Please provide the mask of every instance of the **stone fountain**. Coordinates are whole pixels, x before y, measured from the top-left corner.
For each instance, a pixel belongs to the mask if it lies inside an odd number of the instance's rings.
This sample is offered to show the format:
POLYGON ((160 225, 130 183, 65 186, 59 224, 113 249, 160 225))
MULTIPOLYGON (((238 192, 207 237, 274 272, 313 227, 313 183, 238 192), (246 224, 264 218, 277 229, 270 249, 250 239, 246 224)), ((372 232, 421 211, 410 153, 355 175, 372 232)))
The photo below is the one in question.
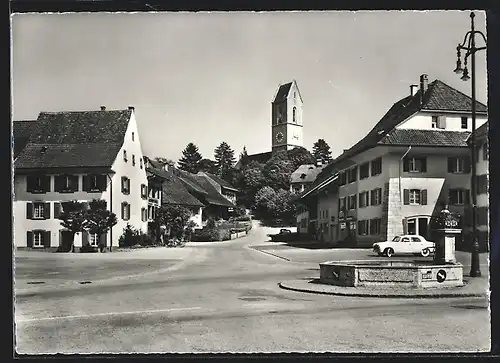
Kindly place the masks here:
POLYGON ((450 213, 447 209, 443 209, 438 216, 432 219, 431 226, 434 232, 436 248, 433 260, 429 261, 366 260, 344 261, 332 261, 320 263, 320 283, 339 286, 350 287, 375 288, 412 288, 421 289, 459 287, 463 285, 463 266, 455 260, 455 238, 461 234, 460 221, 460 215, 450 213))

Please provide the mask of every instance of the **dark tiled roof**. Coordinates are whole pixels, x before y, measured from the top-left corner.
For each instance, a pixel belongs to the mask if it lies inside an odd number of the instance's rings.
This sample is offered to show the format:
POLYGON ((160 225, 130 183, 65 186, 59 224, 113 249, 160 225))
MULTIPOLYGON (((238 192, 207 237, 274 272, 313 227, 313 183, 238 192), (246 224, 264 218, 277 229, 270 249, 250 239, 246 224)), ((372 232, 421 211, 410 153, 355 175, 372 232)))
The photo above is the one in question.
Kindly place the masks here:
POLYGON ((467 146, 467 140, 471 132, 457 131, 429 130, 403 129, 394 129, 381 140, 380 139, 379 144, 390 145, 419 146, 440 146, 463 147, 467 146))
POLYGON ((290 82, 280 86, 274 100, 274 102, 280 102, 286 100, 287 97, 293 82, 290 82))
POLYGON ((201 207, 205 205, 201 202, 191 194, 189 192, 185 187, 178 177, 172 174, 169 178, 165 180, 163 184, 162 197, 162 204, 170 204, 192 206, 197 206, 201 207))
MULTIPOLYGON (((468 96, 439 80, 435 80, 429 87, 428 94, 428 98, 422 108, 426 110, 436 110, 457 111, 472 112, 472 99, 468 96)), ((486 113, 488 108, 483 104, 477 101, 476 102, 476 111, 486 113)))
POLYGON ((223 179, 216 175, 211 173, 205 173, 207 177, 208 177, 223 187, 227 189, 232 189, 230 190, 238 191, 238 189, 237 189, 229 183, 223 179))
MULTIPOLYGON (((476 139, 481 141, 488 140, 488 133, 489 129, 488 122, 485 122, 485 123, 476 129, 476 139)), ((471 142, 471 138, 469 135, 468 142, 471 142)))
POLYGON ((316 178, 321 171, 323 167, 317 167, 314 165, 306 165, 308 164, 299 166, 291 175, 290 178, 290 183, 313 183, 316 178))
POLYGON ((111 110, 109 111, 92 111, 70 112, 41 112, 38 118, 39 128, 30 136, 30 143, 49 144, 77 144, 122 143, 131 115, 132 110, 111 110))
POLYGON ((30 136, 34 129, 36 125, 36 120, 24 120, 22 121, 13 121, 13 129, 12 129, 14 145, 14 158, 16 158, 24 148, 29 141, 30 136))
POLYGON ((87 167, 111 167, 122 144, 106 143, 98 144, 65 144, 61 145, 39 144, 28 144, 24 149, 15 162, 15 167, 20 169, 43 168, 87 167))
POLYGON ((206 201, 210 204, 225 206, 230 207, 234 207, 234 204, 227 199, 222 195, 218 191, 207 178, 206 176, 200 175, 193 175, 197 183, 207 194, 205 197, 206 201))
POLYGON ((256 154, 248 155, 248 162, 253 161, 261 163, 266 163, 272 156, 272 152, 263 152, 265 153, 260 153, 256 154))
POLYGON ((101 166, 108 167, 112 165, 123 143, 124 136, 131 116, 131 110, 112 110, 106 111, 56 112, 41 112, 34 128, 30 136, 28 144, 15 161, 15 168, 74 167, 101 166))

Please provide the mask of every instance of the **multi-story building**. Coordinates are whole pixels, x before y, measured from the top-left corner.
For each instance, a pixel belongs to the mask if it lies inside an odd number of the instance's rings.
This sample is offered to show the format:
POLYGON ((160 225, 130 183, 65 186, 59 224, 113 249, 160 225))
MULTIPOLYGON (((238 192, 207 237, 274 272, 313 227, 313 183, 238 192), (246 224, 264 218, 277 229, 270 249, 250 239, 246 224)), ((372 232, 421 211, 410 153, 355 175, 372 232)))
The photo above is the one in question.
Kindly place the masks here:
MULTIPOLYGON (((477 218, 476 218, 478 234, 478 238, 481 248, 489 248, 489 195, 488 191, 489 179, 489 153, 488 130, 488 123, 485 123, 476 130, 476 173, 477 177, 476 181, 477 211, 477 218)), ((472 141, 469 137, 469 143, 472 141)))
POLYGON ((127 224, 143 232, 147 232, 147 222, 146 213, 148 205, 146 190, 148 182, 142 160, 143 156, 133 106, 123 110, 107 110, 103 105, 99 111, 63 112, 41 112, 32 126, 26 145, 18 154, 14 161, 14 243, 17 248, 59 248, 64 250, 70 246, 69 233, 62 227, 58 217, 64 210, 65 202, 76 201, 87 203, 94 199, 105 200, 110 211, 116 214, 118 222, 106 235, 96 236, 85 232, 75 235, 74 246, 76 250, 87 244, 96 245, 100 242, 108 246, 118 247, 118 240, 127 224))
POLYGON ((321 161, 318 161, 316 165, 308 164, 300 165, 290 176, 290 192, 298 194, 303 192, 313 183, 317 176, 321 171, 323 166, 321 161))
MULTIPOLYGON (((387 239, 402 232, 429 235, 429 218, 447 205, 451 211, 464 214, 470 199, 470 154, 467 141, 471 132, 471 98, 438 80, 428 83, 427 75, 421 75, 417 92, 410 86, 410 94, 394 104, 369 133, 361 140, 338 157, 322 171, 308 192, 304 193, 298 201, 304 205, 307 199, 316 198, 317 217, 324 215, 323 221, 318 224, 317 231, 322 223, 330 223, 328 237, 330 241, 342 241, 349 237, 361 245, 387 239), (335 197, 328 195, 328 199, 339 201, 336 206, 322 194, 325 181, 335 176, 331 181, 339 186, 335 197), (336 207, 333 218, 331 212, 336 207)), ((477 101, 477 122, 480 126, 487 121, 487 107, 477 101)))

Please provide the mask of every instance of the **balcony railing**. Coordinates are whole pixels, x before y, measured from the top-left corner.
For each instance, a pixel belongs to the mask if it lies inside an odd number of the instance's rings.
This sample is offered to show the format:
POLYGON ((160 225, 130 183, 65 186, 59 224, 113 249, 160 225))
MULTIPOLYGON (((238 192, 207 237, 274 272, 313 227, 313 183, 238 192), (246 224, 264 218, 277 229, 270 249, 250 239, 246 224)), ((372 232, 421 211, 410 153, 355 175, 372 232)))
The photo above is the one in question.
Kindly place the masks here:
POLYGON ((154 205, 159 206, 160 204, 160 202, 158 198, 150 198, 152 197, 148 198, 148 203, 154 205))

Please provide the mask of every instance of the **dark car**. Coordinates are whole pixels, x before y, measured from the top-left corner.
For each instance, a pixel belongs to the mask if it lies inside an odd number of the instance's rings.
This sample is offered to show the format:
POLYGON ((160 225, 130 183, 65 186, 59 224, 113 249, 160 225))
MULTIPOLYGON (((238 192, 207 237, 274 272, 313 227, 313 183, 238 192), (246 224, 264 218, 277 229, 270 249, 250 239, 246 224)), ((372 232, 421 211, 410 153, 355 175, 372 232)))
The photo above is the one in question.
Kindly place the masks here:
POLYGON ((276 234, 268 234, 268 237, 270 237, 272 241, 277 242, 284 242, 288 241, 293 240, 296 234, 291 231, 292 230, 286 229, 280 229, 280 232, 276 234))

